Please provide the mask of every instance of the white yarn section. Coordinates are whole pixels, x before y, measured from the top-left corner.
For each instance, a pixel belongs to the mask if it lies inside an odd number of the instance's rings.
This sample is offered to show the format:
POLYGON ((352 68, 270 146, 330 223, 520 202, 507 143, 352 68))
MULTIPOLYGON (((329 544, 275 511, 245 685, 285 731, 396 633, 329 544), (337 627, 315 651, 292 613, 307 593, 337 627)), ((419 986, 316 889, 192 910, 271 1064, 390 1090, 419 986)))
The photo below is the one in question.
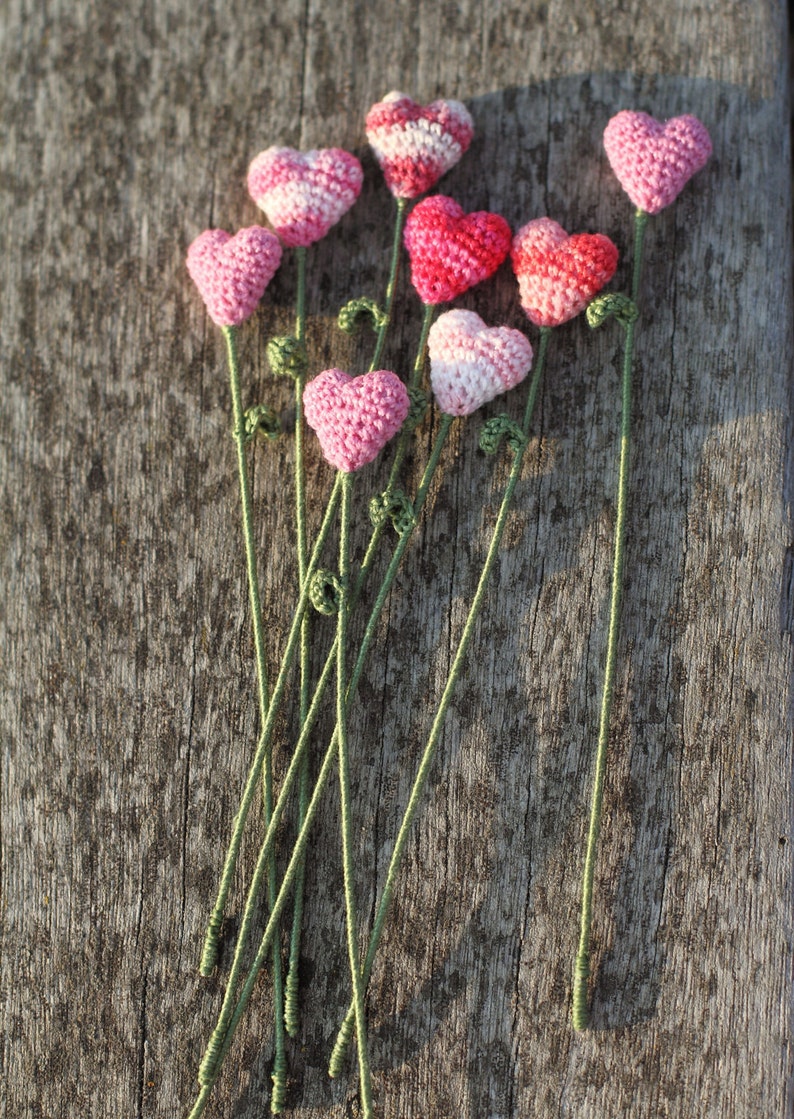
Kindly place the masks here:
POLYGON ((526 376, 532 364, 532 347, 523 332, 508 327, 488 327, 474 311, 454 310, 441 315, 430 329, 428 347, 431 365, 431 385, 441 410, 449 415, 461 416, 470 414, 483 404, 520 383, 526 376))

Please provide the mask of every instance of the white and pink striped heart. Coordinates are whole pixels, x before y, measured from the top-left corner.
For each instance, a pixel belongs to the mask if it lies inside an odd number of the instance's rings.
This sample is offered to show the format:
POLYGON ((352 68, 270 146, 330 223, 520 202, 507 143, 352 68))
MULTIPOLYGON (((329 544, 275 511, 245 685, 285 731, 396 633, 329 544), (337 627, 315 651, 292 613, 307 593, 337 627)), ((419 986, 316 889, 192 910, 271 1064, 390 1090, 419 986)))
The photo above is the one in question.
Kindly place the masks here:
POLYGON ((250 164, 247 180, 248 190, 257 205, 263 210, 284 244, 290 247, 307 246, 324 237, 332 226, 350 209, 360 194, 364 175, 359 161, 350 153, 338 148, 313 150, 303 153, 290 148, 274 146, 260 153, 250 164))
POLYGON ((473 135, 473 121, 462 102, 438 100, 424 107, 403 93, 393 91, 370 109, 366 119, 366 134, 390 190, 395 197, 408 199, 416 197, 431 188, 442 175, 457 163, 470 145, 473 135))

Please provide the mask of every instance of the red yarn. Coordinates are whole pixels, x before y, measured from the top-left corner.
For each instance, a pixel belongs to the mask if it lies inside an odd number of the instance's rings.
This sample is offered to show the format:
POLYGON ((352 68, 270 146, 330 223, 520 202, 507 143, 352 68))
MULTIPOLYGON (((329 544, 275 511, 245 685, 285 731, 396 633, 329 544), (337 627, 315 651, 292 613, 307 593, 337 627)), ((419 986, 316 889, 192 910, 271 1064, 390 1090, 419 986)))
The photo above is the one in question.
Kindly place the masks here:
POLYGON ((519 230, 513 241, 511 259, 518 280, 522 307, 535 326, 548 327, 558 326, 579 314, 598 291, 610 281, 617 267, 618 250, 606 236, 599 234, 579 234, 570 236, 552 219, 544 217, 530 222, 519 230))
POLYGON ((510 249, 511 231, 507 222, 500 215, 484 211, 467 214, 451 197, 436 195, 419 202, 407 219, 404 240, 411 262, 411 280, 423 302, 433 305, 450 301, 476 284, 490 277, 504 261, 510 249))

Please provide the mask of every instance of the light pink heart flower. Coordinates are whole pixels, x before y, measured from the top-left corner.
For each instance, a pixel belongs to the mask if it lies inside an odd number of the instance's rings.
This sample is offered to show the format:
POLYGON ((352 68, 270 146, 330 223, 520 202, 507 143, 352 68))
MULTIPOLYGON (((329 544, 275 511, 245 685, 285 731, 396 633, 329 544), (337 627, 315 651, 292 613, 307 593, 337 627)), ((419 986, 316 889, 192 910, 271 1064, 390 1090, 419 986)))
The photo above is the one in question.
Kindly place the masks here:
POLYGON ((609 162, 622 187, 637 208, 653 215, 672 203, 692 176, 704 166, 712 152, 711 140, 705 126, 693 115, 685 115, 673 118, 663 123, 643 112, 622 111, 610 120, 604 132, 604 145, 609 162))
POLYGON ((486 402, 518 385, 526 376, 532 364, 533 352, 529 341, 521 331, 506 327, 488 327, 479 315, 471 311, 456 309, 442 314, 429 331, 428 346, 431 365, 431 384, 441 410, 450 415, 460 416, 470 414, 486 402))
POLYGON ((249 192, 256 203, 265 213, 284 244, 291 247, 307 246, 324 237, 329 230, 352 206, 359 195, 363 181, 363 173, 359 161, 348 152, 337 148, 314 150, 303 153, 287 147, 271 147, 258 155, 250 165, 247 181, 249 192))
POLYGON ((273 233, 262 227, 254 226, 239 230, 234 236, 220 229, 207 230, 194 240, 188 249, 187 268, 203 299, 211 318, 218 326, 236 326, 251 316, 281 261, 282 249, 279 240, 273 233))
POLYGON ((316 432, 326 459, 336 468, 345 472, 354 472, 373 460, 387 443, 400 429, 408 413, 410 403, 407 388, 392 371, 375 371, 355 378, 335 367, 322 372, 306 385, 303 396, 304 412, 307 423, 316 432))
POLYGON ((469 146, 473 136, 473 121, 466 107, 459 101, 437 100, 424 107, 405 94, 393 91, 370 109, 366 119, 366 134, 390 190, 395 197, 408 199, 416 197, 432 187, 444 173, 457 163, 469 146))

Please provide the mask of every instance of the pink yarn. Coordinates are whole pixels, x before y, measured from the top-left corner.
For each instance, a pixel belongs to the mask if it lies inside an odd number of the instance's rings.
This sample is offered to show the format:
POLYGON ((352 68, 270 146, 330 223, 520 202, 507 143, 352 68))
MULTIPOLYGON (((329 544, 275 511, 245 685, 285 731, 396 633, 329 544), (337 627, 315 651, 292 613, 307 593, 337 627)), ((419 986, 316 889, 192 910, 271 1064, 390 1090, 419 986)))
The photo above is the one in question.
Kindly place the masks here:
POLYGON ((690 178, 705 165, 712 152, 711 140, 705 126, 693 115, 682 115, 663 123, 642 112, 622 111, 610 120, 604 132, 604 145, 608 159, 619 182, 635 206, 650 214, 656 214, 673 202, 690 178))
POLYGON ((389 440, 399 431, 408 413, 410 401, 405 384, 391 371, 379 371, 368 373, 354 378, 339 369, 334 368, 323 371, 305 386, 303 397, 305 419, 316 433, 326 459, 339 470, 352 473, 372 461, 389 440))
POLYGON ((445 172, 457 163, 470 145, 473 135, 473 121, 465 106, 459 101, 437 100, 424 107, 405 94, 393 91, 371 108, 366 119, 366 134, 390 190, 395 197, 408 199, 416 197, 431 188, 445 172))
POLYGON ((291 247, 307 246, 324 237, 329 230, 352 206, 360 194, 364 174, 359 162, 352 154, 337 148, 314 150, 304 153, 285 147, 271 147, 258 155, 250 164, 247 181, 249 192, 256 203, 265 213, 284 244, 291 247))
POLYGON ((254 226, 240 230, 233 236, 220 229, 206 230, 189 245, 186 263, 190 275, 197 287, 214 322, 220 326, 237 326, 252 314, 281 262, 282 250, 279 240, 273 233, 262 227, 254 226))
POLYGON ((610 281, 617 267, 618 250, 606 236, 599 234, 580 234, 569 236, 561 226, 547 216, 530 222, 520 229, 513 240, 511 255, 514 270, 518 279, 521 304, 529 318, 536 326, 549 327, 558 326, 579 314, 598 291, 610 281))
POLYGON ((499 215, 484 211, 467 214, 451 197, 435 195, 417 204, 406 221, 404 240, 411 262, 411 280, 421 299, 428 304, 448 302, 493 274, 505 259, 510 248, 511 232, 508 223, 499 215))
POLYGON ((441 315, 432 326, 427 340, 431 365, 431 385, 442 412, 457 416, 468 415, 496 396, 513 388, 525 378, 532 364, 533 352, 530 343, 521 331, 505 327, 488 327, 476 313, 467 310, 453 309, 441 315))

